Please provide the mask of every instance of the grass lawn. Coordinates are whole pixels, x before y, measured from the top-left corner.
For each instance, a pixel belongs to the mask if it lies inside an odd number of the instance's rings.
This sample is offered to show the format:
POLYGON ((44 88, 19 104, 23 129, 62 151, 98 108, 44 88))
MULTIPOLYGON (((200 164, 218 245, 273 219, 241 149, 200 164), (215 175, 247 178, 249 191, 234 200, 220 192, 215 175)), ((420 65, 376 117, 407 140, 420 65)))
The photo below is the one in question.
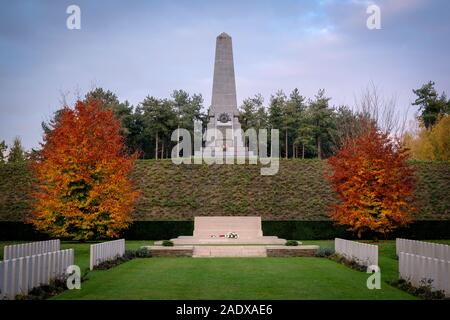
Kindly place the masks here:
POLYGON ((78 291, 66 291, 55 299, 407 299, 411 298, 408 294, 386 285, 380 290, 368 290, 365 286, 367 275, 350 269, 323 258, 222 258, 218 259, 163 258, 137 259, 109 270, 91 274, 89 280, 82 284, 82 289, 78 291))
MULTIPOLYGON (((379 261, 382 274, 382 290, 370 290, 366 288, 367 273, 353 270, 345 266, 324 258, 218 258, 214 259, 186 258, 152 258, 136 259, 108 270, 90 272, 87 281, 83 282, 81 290, 67 291, 52 299, 414 299, 414 297, 391 286, 386 282, 396 279, 398 275, 397 267, 398 263, 395 256, 395 241, 379 241, 379 261)), ((89 243, 63 242, 62 248, 74 248, 76 253, 75 260, 82 270, 88 267, 89 259, 89 243)), ((127 241, 127 249, 136 249, 143 245, 148 245, 152 241, 127 241)), ((317 244, 323 247, 333 247, 333 241, 304 241, 304 244, 317 244)), ((1 256, 3 246, 8 243, 0 242, 1 256)), ((444 243, 450 243, 450 241, 438 241, 444 243)))

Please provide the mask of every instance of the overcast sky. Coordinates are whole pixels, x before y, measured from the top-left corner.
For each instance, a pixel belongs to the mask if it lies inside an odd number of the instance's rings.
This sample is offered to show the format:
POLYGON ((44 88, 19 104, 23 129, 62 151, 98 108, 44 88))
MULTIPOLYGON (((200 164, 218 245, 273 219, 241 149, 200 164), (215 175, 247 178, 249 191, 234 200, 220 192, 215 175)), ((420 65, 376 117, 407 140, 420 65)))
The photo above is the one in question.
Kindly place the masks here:
MULTIPOLYGON (((291 1, 186 1, 121 1, 81 0, 60 1, 0 1, 0 139, 10 143, 18 135, 26 148, 37 147, 42 136, 41 121, 47 120, 58 107, 63 93, 73 100, 77 92, 83 95, 94 86, 100 86, 116 93, 120 100, 127 100, 135 105, 148 95, 167 98, 173 89, 184 89, 191 93, 201 93, 205 99, 205 107, 209 106, 211 98, 215 37, 225 30, 233 39, 238 105, 246 97, 261 93, 268 102, 271 93, 281 89, 288 93, 296 86, 306 97, 313 97, 319 88, 325 88, 334 105, 346 104, 353 105, 356 98, 371 80, 387 96, 396 95, 399 110, 406 110, 414 98, 412 91, 431 79, 435 81, 438 90, 450 93, 450 65, 448 57, 450 53, 450 1, 402 0, 373 1, 353 0, 291 1), (66 29, 66 7, 76 3, 81 9, 81 30, 66 29), (381 8, 381 30, 369 30, 366 26, 367 17, 366 8, 372 2, 381 8)), ((410 109, 411 116, 416 109, 410 109)))

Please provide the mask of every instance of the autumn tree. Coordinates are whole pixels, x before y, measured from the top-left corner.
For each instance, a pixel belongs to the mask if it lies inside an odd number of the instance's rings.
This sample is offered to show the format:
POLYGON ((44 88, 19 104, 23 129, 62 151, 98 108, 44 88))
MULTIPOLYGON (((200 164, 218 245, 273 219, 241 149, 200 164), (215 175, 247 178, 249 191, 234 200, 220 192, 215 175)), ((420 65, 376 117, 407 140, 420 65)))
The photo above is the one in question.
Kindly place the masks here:
POLYGON ((439 161, 450 161, 450 115, 444 115, 435 122, 434 126, 427 130, 422 122, 421 122, 417 131, 415 132, 408 132, 403 135, 405 145, 410 149, 411 157, 418 160, 439 161))
POLYGON ((115 117, 111 109, 104 108, 99 100, 89 99, 85 101, 78 101, 74 109, 66 107, 62 110, 52 130, 45 134, 43 147, 40 153, 40 159, 32 165, 37 182, 37 190, 33 196, 35 200, 33 213, 28 219, 38 230, 56 237, 62 237, 80 240, 119 236, 119 232, 131 223, 131 211, 139 195, 129 178, 129 174, 132 169, 136 154, 129 156, 124 151, 123 138, 120 134, 120 123, 115 117))
POLYGON ((327 160, 333 171, 328 176, 339 202, 332 206, 331 218, 339 224, 346 225, 360 237, 365 232, 370 231, 378 234, 385 235, 399 227, 405 226, 413 220, 410 214, 414 209, 411 203, 414 184, 414 172, 407 162, 408 157, 407 150, 400 145, 397 140, 393 140, 389 135, 380 131, 373 125, 367 125, 366 133, 356 138, 347 140, 336 155, 327 160))

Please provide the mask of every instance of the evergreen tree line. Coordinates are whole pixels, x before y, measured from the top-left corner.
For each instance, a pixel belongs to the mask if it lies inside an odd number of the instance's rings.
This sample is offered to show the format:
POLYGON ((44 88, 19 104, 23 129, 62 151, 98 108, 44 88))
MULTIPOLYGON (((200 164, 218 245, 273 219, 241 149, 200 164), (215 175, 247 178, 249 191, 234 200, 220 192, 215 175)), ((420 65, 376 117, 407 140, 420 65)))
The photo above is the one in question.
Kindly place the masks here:
POLYGON ((26 159, 30 157, 30 154, 25 151, 22 145, 21 141, 19 137, 16 137, 14 140, 12 145, 10 146, 8 155, 6 154, 8 149, 8 146, 4 140, 0 142, 0 164, 11 163, 22 163, 27 160, 26 159))
MULTIPOLYGON (((295 88, 289 95, 280 90, 271 95, 267 105, 260 94, 245 99, 239 108, 241 126, 244 131, 250 128, 259 129, 278 129, 280 133, 280 156, 287 158, 326 158, 334 155, 346 139, 357 137, 364 129, 366 121, 380 121, 368 107, 355 110, 346 105, 338 106, 329 105, 331 98, 326 95, 325 90, 320 89, 312 99, 304 96, 295 88)), ((128 101, 121 102, 113 92, 97 87, 86 94, 84 100, 92 98, 100 100, 105 108, 110 108, 121 123, 121 130, 127 150, 131 153, 139 151, 142 159, 155 159, 170 158, 172 149, 176 143, 171 140, 172 132, 178 128, 188 129, 193 135, 194 120, 201 121, 205 129, 208 119, 201 94, 190 94, 183 90, 174 90, 169 98, 159 98, 148 96, 136 106, 132 106, 128 101)), ((413 91, 417 98, 413 104, 419 107, 419 121, 429 130, 441 117, 450 114, 450 101, 443 92, 440 96, 434 88, 435 83, 430 81, 418 89, 413 91)), ((4 141, 0 142, 0 162, 19 162, 31 157, 38 157, 38 151, 25 152, 18 137, 10 148, 9 157, 6 157, 7 146, 4 141)), ((59 110, 50 121, 42 123, 43 130, 47 132, 57 125, 59 110)), ((366 97, 366 104, 377 98, 366 97)))
MULTIPOLYGON (((333 154, 345 138, 358 132, 359 123, 364 116, 360 113, 352 111, 349 107, 345 106, 334 107, 329 105, 331 98, 326 96, 325 90, 319 90, 313 99, 308 99, 301 95, 298 89, 294 89, 288 96, 281 90, 271 96, 266 106, 262 95, 258 94, 253 97, 245 99, 239 108, 241 126, 244 131, 250 128, 258 129, 280 129, 280 148, 281 156, 288 158, 297 157, 302 158, 327 157, 333 154)), ((115 94, 108 90, 98 88, 91 91, 86 95, 85 99, 93 98, 101 100, 105 108, 111 108, 121 123, 126 146, 130 152, 140 151, 143 159, 155 159, 170 158, 172 148, 177 144, 171 140, 172 132, 178 128, 185 128, 193 134, 195 120, 201 121, 205 129, 208 120, 207 113, 203 105, 203 97, 199 94, 190 94, 183 90, 174 90, 169 99, 160 99, 152 96, 148 96, 134 108, 126 101, 121 103, 115 94)), ((44 130, 50 130, 57 120, 57 113, 55 119, 49 123, 43 123, 44 130)))

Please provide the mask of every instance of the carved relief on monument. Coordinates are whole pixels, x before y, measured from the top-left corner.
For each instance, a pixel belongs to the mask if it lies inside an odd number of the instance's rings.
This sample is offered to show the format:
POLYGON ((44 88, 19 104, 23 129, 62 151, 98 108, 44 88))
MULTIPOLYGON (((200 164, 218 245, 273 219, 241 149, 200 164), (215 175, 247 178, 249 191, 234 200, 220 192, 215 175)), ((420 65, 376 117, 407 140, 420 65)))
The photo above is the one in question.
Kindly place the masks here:
POLYGON ((221 113, 218 117, 218 121, 222 123, 227 123, 231 121, 231 117, 230 114, 226 113, 221 113))

